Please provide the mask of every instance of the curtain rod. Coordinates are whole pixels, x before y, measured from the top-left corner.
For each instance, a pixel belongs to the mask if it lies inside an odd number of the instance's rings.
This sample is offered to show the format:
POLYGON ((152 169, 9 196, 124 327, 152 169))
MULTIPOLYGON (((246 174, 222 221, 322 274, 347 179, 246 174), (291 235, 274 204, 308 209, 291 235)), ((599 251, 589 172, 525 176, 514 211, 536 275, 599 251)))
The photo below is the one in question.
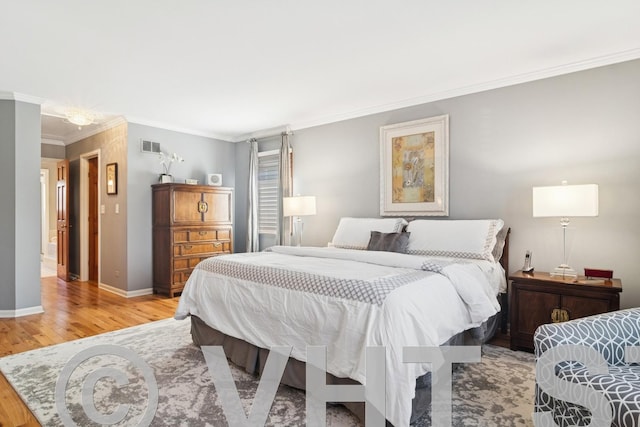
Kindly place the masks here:
POLYGON ((256 142, 260 142, 260 141, 278 136, 291 135, 293 134, 293 132, 288 125, 284 131, 271 133, 266 133, 263 135, 252 137, 246 139, 245 142, 250 142, 255 140, 256 142))

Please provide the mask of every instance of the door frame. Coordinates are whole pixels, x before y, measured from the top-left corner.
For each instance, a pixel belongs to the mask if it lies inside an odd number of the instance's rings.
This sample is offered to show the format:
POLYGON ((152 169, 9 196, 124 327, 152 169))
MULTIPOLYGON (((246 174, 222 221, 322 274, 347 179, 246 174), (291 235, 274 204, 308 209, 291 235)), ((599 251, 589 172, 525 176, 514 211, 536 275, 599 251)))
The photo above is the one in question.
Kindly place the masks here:
POLYGON ((80 157, 80 189, 79 193, 80 205, 80 219, 79 223, 80 233, 79 239, 80 243, 80 266, 79 281, 88 281, 89 275, 89 270, 88 266, 89 258, 89 229, 88 225, 89 209, 89 199, 88 195, 89 189, 89 168, 88 163, 89 159, 98 158, 98 246, 99 250, 98 263, 98 284, 100 284, 101 276, 101 260, 102 248, 101 244, 102 232, 102 184, 103 176, 100 159, 100 148, 91 152, 83 153, 80 157))
POLYGON ((49 215, 49 169, 40 168, 41 204, 41 259, 47 257, 48 245, 50 239, 49 232, 49 224, 50 220, 49 215))

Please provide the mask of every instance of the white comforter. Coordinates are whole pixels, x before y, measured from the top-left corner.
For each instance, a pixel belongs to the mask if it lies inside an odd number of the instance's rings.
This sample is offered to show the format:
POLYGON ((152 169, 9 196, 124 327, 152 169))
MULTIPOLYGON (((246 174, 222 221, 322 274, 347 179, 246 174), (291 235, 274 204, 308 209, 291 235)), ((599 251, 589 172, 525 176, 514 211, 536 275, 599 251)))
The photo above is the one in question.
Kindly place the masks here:
MULTIPOLYGON (((338 377, 348 377, 365 384, 365 350, 367 346, 385 346, 387 350, 386 416, 395 426, 408 426, 411 413, 411 400, 414 396, 417 377, 429 371, 429 364, 402 364, 402 348, 408 346, 440 346, 457 333, 478 326, 500 310, 496 297, 505 273, 497 263, 477 261, 446 265, 440 274, 427 272, 418 280, 396 288, 388 294, 381 305, 305 292, 228 277, 199 268, 194 270, 184 289, 175 315, 175 319, 183 319, 192 314, 197 316, 213 328, 263 348, 279 345, 293 346, 291 356, 301 361, 306 361, 306 345, 323 345, 327 347, 327 371, 338 377)), ((369 280, 423 269, 427 258, 395 253, 323 248, 273 247, 270 252, 236 254, 224 256, 241 263, 280 268, 343 279, 369 280)))

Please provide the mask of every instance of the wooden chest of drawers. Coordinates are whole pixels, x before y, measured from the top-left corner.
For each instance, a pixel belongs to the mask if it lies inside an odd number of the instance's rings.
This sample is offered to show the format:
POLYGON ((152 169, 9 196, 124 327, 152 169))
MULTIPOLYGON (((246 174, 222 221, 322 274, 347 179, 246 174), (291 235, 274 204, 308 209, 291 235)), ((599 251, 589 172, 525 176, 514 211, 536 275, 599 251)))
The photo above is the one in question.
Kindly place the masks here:
POLYGON ((171 297, 182 291, 187 280, 198 263, 209 257, 233 252, 233 234, 232 230, 233 206, 232 192, 231 188, 178 184, 158 184, 153 186, 153 284, 154 292, 166 294, 171 297))

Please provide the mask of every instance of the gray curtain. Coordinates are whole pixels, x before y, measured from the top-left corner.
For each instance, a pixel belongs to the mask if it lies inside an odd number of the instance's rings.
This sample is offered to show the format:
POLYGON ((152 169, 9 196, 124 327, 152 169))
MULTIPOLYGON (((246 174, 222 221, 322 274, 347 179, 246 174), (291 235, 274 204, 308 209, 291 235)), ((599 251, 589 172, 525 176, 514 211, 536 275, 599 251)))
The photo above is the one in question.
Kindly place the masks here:
POLYGON ((279 179, 278 216, 279 220, 278 234, 276 240, 281 245, 286 245, 287 232, 291 230, 291 227, 286 224, 291 221, 291 218, 284 218, 283 213, 283 197, 290 197, 292 193, 292 183, 290 153, 291 153, 290 136, 288 132, 283 132, 280 150, 279 175, 279 179))
POLYGON ((258 213, 258 204, 259 200, 258 189, 258 175, 259 171, 258 156, 258 145, 257 140, 253 139, 250 142, 249 184, 248 195, 248 210, 247 237, 246 248, 247 252, 259 252, 258 213))

